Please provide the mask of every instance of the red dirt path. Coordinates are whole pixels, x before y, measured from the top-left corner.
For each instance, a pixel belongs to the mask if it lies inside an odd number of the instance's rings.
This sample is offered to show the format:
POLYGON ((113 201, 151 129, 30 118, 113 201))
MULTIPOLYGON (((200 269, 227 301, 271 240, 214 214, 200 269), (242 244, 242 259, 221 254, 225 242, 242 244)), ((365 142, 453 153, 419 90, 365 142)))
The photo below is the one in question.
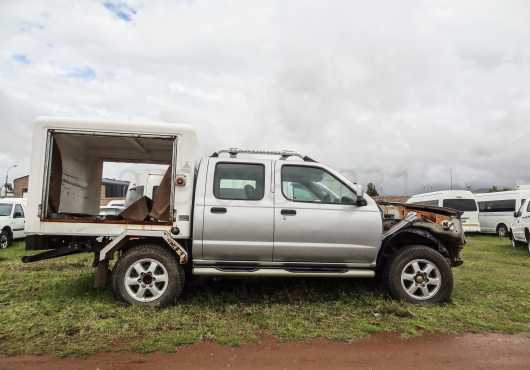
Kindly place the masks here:
POLYGON ((97 369, 101 370, 114 369, 124 370, 177 369, 195 370, 202 369, 268 369, 273 370, 292 369, 401 369, 530 369, 530 333, 514 335, 490 334, 469 334, 454 336, 424 336, 405 340, 393 335, 375 335, 367 339, 352 343, 317 340, 306 342, 292 342, 280 343, 272 338, 267 338, 258 344, 250 344, 235 348, 205 342, 177 348, 174 353, 155 353, 144 355, 136 353, 114 352, 96 354, 85 358, 70 358, 60 359, 50 356, 32 356, 0 357, 0 369, 58 369, 97 369))

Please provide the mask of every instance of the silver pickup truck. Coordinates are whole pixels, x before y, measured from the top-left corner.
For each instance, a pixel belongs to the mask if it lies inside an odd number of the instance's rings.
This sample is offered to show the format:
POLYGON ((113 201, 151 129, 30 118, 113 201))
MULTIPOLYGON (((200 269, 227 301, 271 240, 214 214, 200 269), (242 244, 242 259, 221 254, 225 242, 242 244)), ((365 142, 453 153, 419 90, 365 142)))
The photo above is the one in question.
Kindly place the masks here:
POLYGON ((363 192, 361 186, 351 182, 337 171, 304 155, 290 151, 221 150, 203 159, 197 155, 197 140, 193 129, 188 126, 146 122, 128 123, 42 118, 35 123, 29 192, 26 246, 28 250, 47 249, 41 253, 23 257, 25 263, 77 253, 93 253, 97 287, 111 279, 114 294, 127 303, 163 306, 176 302, 187 282, 195 276, 278 277, 381 278, 392 297, 415 303, 435 303, 449 300, 453 287, 452 267, 462 264, 459 254, 465 242, 460 219, 461 212, 451 209, 408 204, 378 204, 363 192), (168 168, 152 197, 139 196, 118 215, 99 216, 102 165, 107 162, 123 162, 164 164, 168 168), (401 217, 386 221, 382 210, 388 207, 399 209, 401 217), (115 259, 111 272, 108 263, 115 259))

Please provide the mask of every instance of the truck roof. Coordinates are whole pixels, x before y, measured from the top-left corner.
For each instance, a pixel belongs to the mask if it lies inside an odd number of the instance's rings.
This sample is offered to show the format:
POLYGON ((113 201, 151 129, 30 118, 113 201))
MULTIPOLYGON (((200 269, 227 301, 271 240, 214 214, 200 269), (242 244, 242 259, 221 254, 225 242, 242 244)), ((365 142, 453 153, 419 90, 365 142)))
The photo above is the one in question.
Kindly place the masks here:
POLYGON ((63 117, 38 117, 35 121, 34 128, 37 130, 55 129, 76 130, 84 131, 91 130, 98 132, 105 132, 149 134, 172 135, 184 135, 193 137, 196 141, 196 131, 189 125, 163 122, 147 121, 125 121, 115 120, 93 119, 86 119, 63 117))

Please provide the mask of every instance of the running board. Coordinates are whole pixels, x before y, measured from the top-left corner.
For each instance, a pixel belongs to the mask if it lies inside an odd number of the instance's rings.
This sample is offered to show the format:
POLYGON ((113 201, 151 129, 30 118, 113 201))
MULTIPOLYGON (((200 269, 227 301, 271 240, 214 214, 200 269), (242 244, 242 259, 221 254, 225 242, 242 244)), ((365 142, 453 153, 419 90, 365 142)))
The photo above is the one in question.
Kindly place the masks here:
POLYGON ((209 267, 193 267, 193 275, 222 276, 249 277, 247 276, 274 277, 333 277, 356 278, 371 278, 375 277, 375 271, 371 270, 361 270, 357 269, 353 270, 344 270, 337 272, 324 271, 320 272, 316 270, 294 271, 290 271, 283 269, 266 268, 262 269, 257 269, 245 271, 239 270, 232 271, 209 267))

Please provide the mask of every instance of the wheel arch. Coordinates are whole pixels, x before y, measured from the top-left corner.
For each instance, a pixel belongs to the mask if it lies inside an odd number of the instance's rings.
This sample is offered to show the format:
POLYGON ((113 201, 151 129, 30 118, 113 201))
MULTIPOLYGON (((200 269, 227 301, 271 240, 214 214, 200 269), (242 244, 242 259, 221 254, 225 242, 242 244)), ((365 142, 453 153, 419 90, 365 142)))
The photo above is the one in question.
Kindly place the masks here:
POLYGON ((9 225, 5 225, 1 230, 2 232, 7 231, 11 238, 13 235, 13 233, 10 226, 9 225))
POLYGON ((377 257, 377 263, 378 269, 383 268, 385 264, 395 252, 409 246, 420 245, 424 245, 437 251, 447 258, 452 259, 446 247, 429 231, 418 227, 408 227, 410 228, 402 229, 384 240, 377 257))

